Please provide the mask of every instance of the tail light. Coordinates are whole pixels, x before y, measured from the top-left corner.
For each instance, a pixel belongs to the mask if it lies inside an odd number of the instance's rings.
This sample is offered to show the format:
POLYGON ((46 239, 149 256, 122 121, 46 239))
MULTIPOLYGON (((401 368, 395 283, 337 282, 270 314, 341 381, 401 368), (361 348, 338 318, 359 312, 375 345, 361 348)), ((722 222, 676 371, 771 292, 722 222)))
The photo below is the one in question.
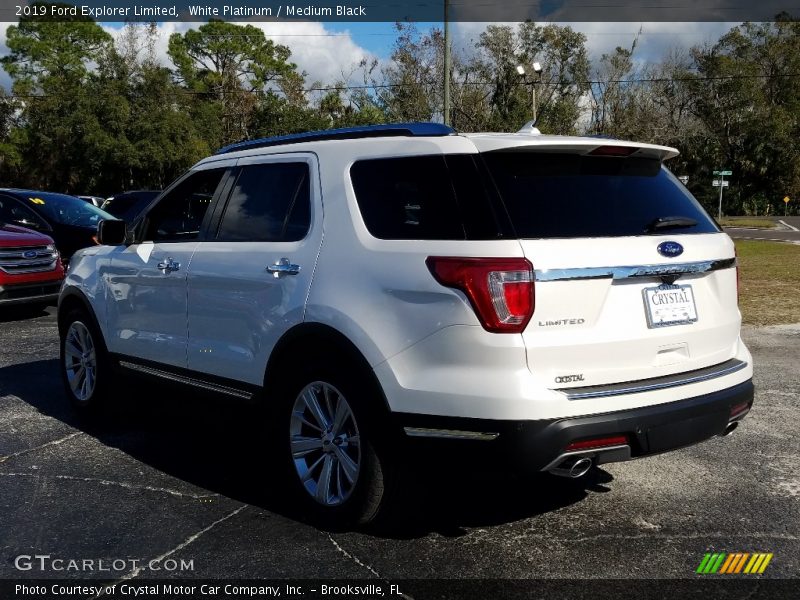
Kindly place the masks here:
POLYGON ((740 272, 738 260, 738 253, 735 248, 736 280, 737 304, 739 304, 740 282, 740 272))
POLYGON ((488 331, 498 333, 521 333, 529 322, 534 310, 534 291, 533 268, 530 262, 523 258, 478 258, 428 257, 426 263, 429 269, 438 282, 445 286, 461 290, 466 295, 482 325, 488 331))

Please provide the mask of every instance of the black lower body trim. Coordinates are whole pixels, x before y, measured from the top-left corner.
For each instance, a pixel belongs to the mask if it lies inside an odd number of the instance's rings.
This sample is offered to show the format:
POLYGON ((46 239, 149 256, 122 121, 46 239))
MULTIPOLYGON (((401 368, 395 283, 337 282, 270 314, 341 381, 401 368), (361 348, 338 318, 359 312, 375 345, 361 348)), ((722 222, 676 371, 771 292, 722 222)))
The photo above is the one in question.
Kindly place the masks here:
POLYGON ((736 386, 704 395, 669 403, 595 415, 551 420, 519 421, 507 421, 436 416, 402 413, 394 413, 395 422, 402 432, 406 428, 465 432, 496 433, 496 437, 475 439, 405 436, 405 442, 410 448, 423 450, 426 456, 440 452, 449 455, 454 451, 460 461, 475 461, 481 464, 489 463, 494 467, 508 466, 514 470, 541 470, 562 454, 571 442, 607 436, 626 435, 630 442, 632 458, 655 454, 691 445, 724 433, 730 422, 741 417, 731 418, 732 408, 746 404, 748 408, 752 405, 754 393, 753 381, 749 380, 736 386))

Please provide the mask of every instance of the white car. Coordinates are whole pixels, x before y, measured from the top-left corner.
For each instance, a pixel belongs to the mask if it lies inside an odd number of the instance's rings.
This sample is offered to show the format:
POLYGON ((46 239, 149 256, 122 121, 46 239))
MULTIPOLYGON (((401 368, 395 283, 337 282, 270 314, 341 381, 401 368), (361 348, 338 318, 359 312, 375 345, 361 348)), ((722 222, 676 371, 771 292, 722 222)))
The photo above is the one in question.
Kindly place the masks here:
POLYGON ((112 370, 172 380, 235 398, 259 400, 268 408, 289 485, 317 516, 342 523, 373 520, 390 498, 406 448, 479 457, 505 466, 577 477, 595 465, 663 452, 731 432, 752 406, 752 359, 740 336, 734 244, 662 163, 678 153, 674 148, 608 139, 546 136, 529 127, 518 133, 461 134, 437 124, 402 124, 337 130, 238 143, 197 163, 135 223, 104 221, 98 229, 102 245, 83 250, 74 259, 60 298, 61 368, 68 396, 77 408, 88 411, 111 399, 112 370))

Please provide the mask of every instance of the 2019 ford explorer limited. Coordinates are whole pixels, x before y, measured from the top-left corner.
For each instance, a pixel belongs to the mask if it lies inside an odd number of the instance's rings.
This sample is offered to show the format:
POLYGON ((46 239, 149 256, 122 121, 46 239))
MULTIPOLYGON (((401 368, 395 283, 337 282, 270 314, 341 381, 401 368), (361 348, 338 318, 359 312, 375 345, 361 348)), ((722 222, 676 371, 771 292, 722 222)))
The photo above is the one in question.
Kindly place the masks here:
POLYGON ((51 238, 37 232, 17 226, 6 224, 0 221, 0 307, 15 304, 45 305, 56 302, 64 276, 64 272, 58 253, 51 238))
POLYGON ((515 134, 459 134, 439 124, 413 124, 338 130, 235 144, 198 163, 163 194, 131 232, 120 221, 100 223, 101 246, 79 251, 60 298, 61 368, 67 394, 78 409, 89 410, 113 399, 113 370, 168 379, 232 397, 261 400, 268 409, 276 462, 285 468, 286 483, 313 512, 332 521, 367 521, 377 516, 396 486, 404 449, 422 445, 463 456, 468 452, 523 469, 579 476, 595 464, 632 459, 685 446, 731 431, 752 407, 752 360, 741 339, 734 244, 662 163, 678 153, 672 148, 624 141, 544 136, 533 130, 515 134))

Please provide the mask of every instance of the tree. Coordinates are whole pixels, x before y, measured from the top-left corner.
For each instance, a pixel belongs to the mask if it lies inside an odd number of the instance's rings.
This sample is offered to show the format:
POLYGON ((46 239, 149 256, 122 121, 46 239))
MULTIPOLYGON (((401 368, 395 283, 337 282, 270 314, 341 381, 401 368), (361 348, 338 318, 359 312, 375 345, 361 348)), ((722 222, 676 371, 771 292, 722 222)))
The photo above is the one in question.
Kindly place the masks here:
MULTIPOLYGON (((296 65, 289 62, 290 49, 267 39, 262 30, 252 25, 241 25, 216 20, 212 20, 196 29, 192 29, 183 34, 176 33, 170 37, 168 53, 176 68, 178 78, 188 92, 197 95, 194 114, 206 125, 205 136, 216 145, 222 145, 249 137, 259 102, 269 95, 276 96, 281 93, 285 102, 303 104, 305 100, 302 94, 303 75, 296 71, 296 65)), ((266 104, 274 104, 271 98, 266 104)))
POLYGON ((60 190, 71 190, 78 184, 89 136, 99 127, 91 108, 92 99, 88 89, 94 78, 90 65, 98 61, 111 46, 111 37, 99 26, 89 19, 78 16, 65 21, 63 17, 22 17, 17 26, 9 26, 7 30, 7 45, 11 53, 2 59, 3 66, 12 78, 14 94, 20 99, 22 109, 21 120, 25 128, 25 146, 19 150, 27 167, 22 180, 28 184, 60 190))
MULTIPOLYGON (((472 75, 488 104, 484 122, 478 124, 483 129, 502 131, 513 131, 532 118, 532 86, 536 86, 538 101, 538 126, 548 133, 569 134, 576 132, 581 112, 581 99, 587 90, 589 61, 585 46, 586 37, 567 26, 550 25, 542 26, 531 23, 522 23, 515 29, 508 26, 490 25, 480 36, 476 45, 477 55, 470 60, 463 61, 461 81, 464 87, 470 85, 468 77, 472 75), (532 65, 536 61, 542 65, 541 76, 534 75, 532 65), (516 69, 521 65, 526 71, 526 78, 522 78, 516 69)), ((476 114, 471 120, 480 121, 476 114)))
POLYGON ((697 47, 692 50, 695 74, 687 79, 685 84, 693 100, 692 111, 703 126, 709 142, 704 147, 703 177, 710 180, 712 169, 728 168, 734 171, 732 182, 739 194, 729 194, 725 211, 773 214, 783 210, 782 198, 786 195, 795 196, 800 192, 800 150, 796 143, 800 130, 800 79, 796 76, 800 71, 800 23, 783 16, 773 23, 746 23, 732 29, 713 46, 697 47))
POLYGON ((422 36, 414 24, 396 23, 397 36, 391 56, 390 63, 382 71, 383 81, 375 83, 380 103, 389 121, 430 121, 441 109, 441 97, 443 36, 437 28, 422 36))

